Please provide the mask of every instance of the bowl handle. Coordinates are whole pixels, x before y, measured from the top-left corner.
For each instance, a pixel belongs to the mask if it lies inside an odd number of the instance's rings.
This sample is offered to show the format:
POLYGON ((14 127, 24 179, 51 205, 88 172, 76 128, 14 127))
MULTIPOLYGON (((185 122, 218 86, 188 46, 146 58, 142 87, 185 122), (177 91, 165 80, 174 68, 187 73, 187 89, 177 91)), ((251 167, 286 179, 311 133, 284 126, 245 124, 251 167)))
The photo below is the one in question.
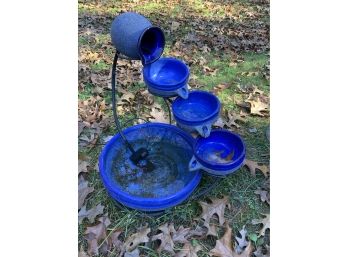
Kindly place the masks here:
POLYGON ((188 90, 186 85, 176 90, 176 92, 181 98, 186 99, 188 98, 189 94, 188 90))
POLYGON ((211 129, 211 125, 207 124, 203 125, 194 127, 197 132, 203 137, 206 138, 210 135, 211 129))
POLYGON ((203 169, 203 166, 198 162, 194 156, 193 155, 189 163, 189 171, 192 171, 190 172, 198 170, 203 169))

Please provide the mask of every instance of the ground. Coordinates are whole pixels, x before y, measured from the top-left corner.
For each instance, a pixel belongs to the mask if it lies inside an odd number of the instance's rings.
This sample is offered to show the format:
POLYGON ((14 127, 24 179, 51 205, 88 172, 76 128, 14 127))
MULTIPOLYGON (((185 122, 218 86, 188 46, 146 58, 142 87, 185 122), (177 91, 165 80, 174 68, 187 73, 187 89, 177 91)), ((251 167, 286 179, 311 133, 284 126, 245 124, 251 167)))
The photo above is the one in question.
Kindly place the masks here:
MULTIPOLYGON (((199 222, 195 219, 203 212, 198 201, 205 201, 209 198, 228 196, 231 208, 225 210, 225 217, 236 236, 245 224, 253 247, 269 245, 269 229, 265 236, 256 237, 261 225, 252 225, 252 220, 262 218, 269 213, 269 203, 260 201, 260 196, 254 192, 269 183, 269 177, 258 171, 253 175, 246 166, 224 180, 211 192, 207 195, 195 200, 190 200, 172 209, 158 217, 151 217, 136 211, 118 207, 107 194, 99 176, 97 165, 98 156, 103 146, 105 138, 116 133, 112 118, 111 105, 110 72, 114 51, 109 34, 111 23, 115 16, 122 11, 136 11, 149 18, 153 24, 163 28, 166 38, 165 56, 173 56, 183 60, 190 66, 190 77, 189 86, 193 89, 197 88, 214 92, 219 98, 222 104, 222 122, 219 126, 239 133, 245 141, 247 150, 247 159, 269 166, 269 141, 266 136, 266 130, 269 124, 269 112, 266 108, 259 114, 252 113, 247 101, 247 97, 255 97, 269 105, 269 2, 257 0, 251 1, 246 0, 224 1, 220 0, 202 1, 198 0, 176 1, 79 1, 79 159, 88 163, 88 168, 79 175, 84 177, 95 190, 85 198, 84 205, 89 209, 101 203, 111 222, 107 231, 122 230, 121 238, 125 239, 147 223, 152 230, 151 235, 154 235, 158 227, 166 222, 173 223, 175 227, 183 226, 188 227, 199 222), (241 117, 242 121, 237 121, 237 125, 230 124, 230 117, 241 117)), ((132 61, 120 60, 119 65, 117 82, 122 89, 119 97, 131 92, 118 107, 122 122, 134 117, 151 118, 152 102, 165 106, 160 98, 152 98, 145 91, 146 87, 142 79, 140 61, 132 61), (151 103, 148 107, 138 105, 145 100, 151 103)), ((210 236, 204 239, 192 239, 191 244, 203 246, 197 256, 210 256, 209 252, 215 246, 216 238, 210 236)), ((79 246, 87 252, 87 241, 84 235, 86 228, 98 222, 91 223, 86 218, 79 226, 79 246)), ((143 256, 171 256, 164 252, 157 254, 155 242, 139 248, 143 256)), ((218 226, 218 239, 224 234, 224 226, 218 226)), ((204 178, 201 187, 203 187, 208 178, 204 178)), ((115 252, 110 252, 108 256, 115 256, 115 252)))

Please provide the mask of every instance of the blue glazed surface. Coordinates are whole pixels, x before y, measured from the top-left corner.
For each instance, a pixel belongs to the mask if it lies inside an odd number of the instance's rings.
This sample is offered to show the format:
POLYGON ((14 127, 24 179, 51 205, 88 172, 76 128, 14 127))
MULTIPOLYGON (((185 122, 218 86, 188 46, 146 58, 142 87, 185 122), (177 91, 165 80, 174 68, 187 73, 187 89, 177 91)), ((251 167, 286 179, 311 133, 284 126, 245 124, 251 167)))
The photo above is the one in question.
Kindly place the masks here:
POLYGON ((208 92, 204 91, 195 90, 190 92, 189 97, 186 99, 176 98, 172 105, 173 114, 176 121, 183 124, 191 126, 196 126, 208 121, 214 119, 219 116, 220 106, 220 102, 218 98, 214 95, 208 92))
POLYGON ((145 147, 150 151, 149 159, 155 164, 156 168, 153 172, 144 172, 129 161, 130 153, 121 139, 119 134, 116 134, 105 146, 100 154, 99 161, 100 176, 108 192, 114 199, 131 208, 146 211, 157 211, 172 207, 182 202, 191 194, 198 184, 201 178, 201 172, 188 172, 188 164, 193 153, 192 148, 194 140, 189 134, 172 125, 157 123, 148 123, 131 127, 123 130, 126 137, 136 148, 145 147))
POLYGON ((164 57, 148 65, 145 65, 143 69, 143 76, 144 80, 148 87, 150 92, 154 92, 157 96, 174 96, 179 95, 187 97, 188 93, 187 84, 189 77, 190 72, 188 66, 180 60, 174 58, 168 57, 164 57), (187 92, 177 92, 178 89, 184 90, 187 92))
POLYGON ((150 63, 160 58, 164 50, 165 40, 163 32, 160 28, 153 26, 150 21, 143 16, 134 12, 126 12, 117 16, 112 23, 111 30, 111 38, 113 44, 118 51, 132 59, 141 59, 145 64, 150 63))
POLYGON ((208 173, 211 169, 215 175, 224 175, 229 174, 235 171, 240 168, 243 163, 245 158, 246 150, 245 145, 243 140, 238 134, 231 132, 227 130, 220 129, 211 131, 210 136, 207 138, 198 137, 194 145, 194 156, 199 163, 204 167, 208 169, 208 173))

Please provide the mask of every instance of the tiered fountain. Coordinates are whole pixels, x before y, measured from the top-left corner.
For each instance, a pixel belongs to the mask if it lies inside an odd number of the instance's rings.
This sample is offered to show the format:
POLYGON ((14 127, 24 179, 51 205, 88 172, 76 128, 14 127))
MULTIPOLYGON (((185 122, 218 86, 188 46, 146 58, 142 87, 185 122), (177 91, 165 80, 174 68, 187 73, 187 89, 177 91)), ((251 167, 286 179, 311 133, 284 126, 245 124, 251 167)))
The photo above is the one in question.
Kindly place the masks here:
POLYGON ((189 69, 187 65, 178 59, 166 57, 161 58, 165 44, 164 34, 160 28, 152 25, 150 21, 137 13, 127 12, 116 17, 112 24, 111 33, 112 41, 117 51, 114 59, 112 77, 113 108, 115 121, 118 132, 105 146, 100 154, 99 163, 100 174, 103 182, 109 194, 119 203, 125 206, 147 212, 161 211, 179 204, 188 198, 198 185, 201 179, 202 172, 218 177, 225 176, 234 172, 241 167, 245 158, 245 144, 239 135, 223 129, 211 129, 219 116, 220 110, 220 101, 215 95, 204 91, 189 91, 187 84, 189 77, 189 69), (143 77, 150 93, 164 98, 166 103, 170 102, 169 115, 172 110, 177 126, 161 123, 146 123, 132 126, 122 130, 118 118, 116 107, 116 71, 117 59, 121 54, 130 59, 141 60, 143 64, 143 77), (198 134, 197 138, 192 137, 193 132, 198 134))

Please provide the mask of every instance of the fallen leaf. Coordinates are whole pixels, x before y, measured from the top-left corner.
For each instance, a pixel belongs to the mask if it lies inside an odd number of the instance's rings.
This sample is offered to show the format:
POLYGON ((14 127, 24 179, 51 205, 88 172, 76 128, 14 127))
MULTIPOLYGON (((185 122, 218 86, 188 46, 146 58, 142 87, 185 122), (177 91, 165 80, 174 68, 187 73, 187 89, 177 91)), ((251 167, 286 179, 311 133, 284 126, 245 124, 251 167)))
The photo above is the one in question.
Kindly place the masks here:
MULTIPOLYGON (((134 251, 128 252, 128 251, 124 253, 124 257, 139 257, 140 255, 140 250, 137 248, 133 250, 134 251)), ((119 256, 121 256, 120 254, 119 256)))
POLYGON ((173 21, 171 25, 171 31, 175 31, 176 30, 179 28, 180 24, 179 22, 173 21))
POLYGON ((92 187, 88 187, 88 181, 85 181, 83 178, 80 182, 79 180, 78 191, 78 209, 79 209, 83 206, 85 199, 88 195, 89 194, 94 191, 94 188, 92 187))
POLYGON ((124 100, 128 102, 132 102, 130 101, 134 100, 135 96, 134 94, 130 92, 127 92, 121 96, 120 101, 120 102, 124 100))
POLYGON ((92 208, 87 211, 86 209, 86 205, 81 208, 78 214, 79 224, 81 224, 84 219, 87 218, 88 218, 89 222, 92 223, 94 222, 96 217, 101 214, 103 214, 104 206, 103 206, 99 203, 98 205, 92 208))
POLYGON ((246 159, 244 163, 244 164, 250 171, 253 176, 256 176, 256 170, 260 170, 266 178, 267 177, 269 176, 269 170, 267 166, 263 164, 259 164, 256 162, 246 159))
POLYGON ((269 112, 268 99, 264 96, 257 95, 257 96, 250 94, 247 100, 244 101, 250 105, 250 113, 253 114, 261 116, 265 116, 264 112, 269 112))
POLYGON ((254 257, 270 257, 269 245, 268 247, 266 244, 266 254, 264 254, 264 251, 262 247, 261 246, 257 247, 256 251, 252 253, 256 256, 254 257))
POLYGON ((259 89, 255 86, 253 86, 253 90, 252 93, 253 95, 257 94, 264 95, 264 91, 263 91, 259 89))
POLYGON ((262 202, 268 202, 266 203, 270 204, 269 193, 268 191, 261 189, 263 188, 258 188, 254 193, 261 196, 260 197, 260 198, 262 202))
MULTIPOLYGON (((99 243, 106 238, 106 228, 110 225, 110 221, 108 217, 106 216, 105 216, 98 219, 99 223, 98 224, 94 226, 88 227, 87 228, 85 232, 85 237, 87 241, 88 245, 88 254, 92 255, 96 255, 99 254, 99 247, 98 243, 99 243)), ((100 247, 104 246, 109 247, 105 244, 107 244, 107 242, 103 242, 105 243, 100 247)))
POLYGON ((130 252, 131 251, 135 249, 139 244, 149 242, 149 237, 146 235, 152 230, 149 228, 145 227, 141 229, 136 233, 130 236, 124 243, 126 251, 130 252))
POLYGON ((249 242, 246 240, 247 230, 245 228, 245 224, 242 229, 242 230, 239 231, 239 232, 241 236, 242 237, 238 237, 236 236, 235 238, 237 242, 236 246, 235 248, 238 253, 241 253, 244 249, 244 248, 248 246, 249 242))
POLYGON ((78 136, 80 136, 80 135, 83 131, 83 130, 86 126, 87 125, 83 122, 79 121, 78 124, 78 136))
POLYGON ((122 246, 124 244, 119 240, 118 236, 119 238, 119 235, 123 232, 120 230, 116 230, 118 231, 114 231, 111 235, 110 238, 110 242, 112 246, 112 247, 116 247, 118 248, 122 246))
POLYGON ((207 232, 207 230, 199 226, 198 225, 195 229, 191 229, 189 232, 189 233, 187 237, 189 238, 195 236, 199 236, 197 237, 202 238, 207 232))
POLYGON ((172 254, 175 254, 174 249, 173 251, 174 243, 172 237, 170 233, 170 228, 167 223, 166 223, 157 228, 163 233, 160 233, 152 237, 151 240, 152 241, 160 240, 161 242, 161 243, 157 250, 158 253, 161 253, 163 250, 168 252, 172 254))
POLYGON ((245 119, 239 115, 234 113, 228 112, 227 114, 229 119, 227 123, 225 124, 230 127, 232 126, 236 126, 234 127, 240 128, 240 125, 235 122, 238 121, 245 122, 245 119))
POLYGON ((218 70, 218 69, 211 68, 207 66, 203 66, 203 71, 205 75, 208 75, 215 76, 218 70))
POLYGON ((165 113, 162 109, 152 108, 151 112, 150 113, 150 114, 153 118, 148 119, 153 122, 167 123, 170 121, 166 118, 165 113))
POLYGON ((227 222, 225 226, 226 230, 225 233, 222 238, 216 241, 216 245, 215 246, 210 252, 211 256, 226 257, 250 257, 252 253, 252 246, 250 241, 242 253, 238 254, 237 252, 233 250, 232 245, 232 231, 227 222))
POLYGON ((190 228, 185 228, 182 226, 180 226, 178 230, 175 230, 174 225, 172 224, 169 226, 172 237, 173 242, 176 243, 176 242, 181 243, 186 243, 188 242, 186 238, 187 237, 188 237, 191 230, 190 228))
POLYGON ((224 84, 219 84, 213 87, 215 88, 213 90, 214 94, 218 94, 219 92, 224 90, 230 87, 232 85, 228 84, 222 83, 224 84))
POLYGON ((87 251, 89 255, 97 255, 99 254, 99 250, 98 241, 95 234, 91 233, 85 236, 85 238, 87 241, 88 246, 87 251))
POLYGON ((216 198, 211 199, 212 203, 208 203, 200 201, 199 204, 200 204, 202 208, 202 212, 201 217, 204 221, 204 225, 208 230, 207 235, 217 236, 216 229, 214 225, 210 225, 210 220, 213 216, 215 214, 218 216, 219 224, 223 225, 225 221, 224 216, 224 212, 226 207, 230 207, 229 200, 230 199, 226 196, 225 195, 222 199, 216 198))
POLYGON ((83 250, 81 246, 79 253, 78 252, 78 257, 89 257, 89 255, 84 251, 83 250))
POLYGON ((217 118, 219 119, 214 123, 214 126, 222 128, 224 128, 225 124, 226 126, 226 121, 221 117, 217 118))
POLYGON ((82 172, 87 173, 88 171, 89 162, 84 160, 79 160, 78 163, 78 174, 80 174, 82 172))
POLYGON ((253 219, 252 222, 253 225, 260 224, 264 225, 263 226, 261 230, 259 232, 259 236, 264 236, 267 229, 270 229, 270 215, 268 214, 264 214, 265 218, 261 219, 253 219))
POLYGON ((197 253, 202 250, 202 247, 200 245, 192 246, 191 243, 187 242, 188 243, 185 243, 182 249, 177 253, 176 253, 175 257, 198 257, 197 253))

